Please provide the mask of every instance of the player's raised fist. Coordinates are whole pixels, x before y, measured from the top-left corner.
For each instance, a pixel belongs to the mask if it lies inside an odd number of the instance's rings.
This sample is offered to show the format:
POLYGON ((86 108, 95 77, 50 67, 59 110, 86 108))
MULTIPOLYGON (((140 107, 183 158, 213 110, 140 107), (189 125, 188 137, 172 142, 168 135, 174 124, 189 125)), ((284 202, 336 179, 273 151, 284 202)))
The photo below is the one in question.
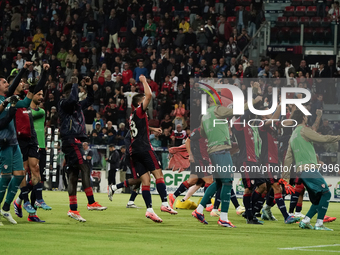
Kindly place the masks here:
POLYGON ((262 101, 262 96, 257 96, 255 99, 255 103, 257 103, 261 101, 262 101))
POLYGON ((31 65, 34 63, 32 62, 26 61, 24 65, 25 70, 26 69, 31 65))
POLYGON ((146 77, 144 75, 140 75, 139 77, 139 81, 143 83, 146 82, 146 77))
POLYGON ((50 67, 50 65, 48 64, 43 64, 43 68, 44 70, 48 70, 50 67))

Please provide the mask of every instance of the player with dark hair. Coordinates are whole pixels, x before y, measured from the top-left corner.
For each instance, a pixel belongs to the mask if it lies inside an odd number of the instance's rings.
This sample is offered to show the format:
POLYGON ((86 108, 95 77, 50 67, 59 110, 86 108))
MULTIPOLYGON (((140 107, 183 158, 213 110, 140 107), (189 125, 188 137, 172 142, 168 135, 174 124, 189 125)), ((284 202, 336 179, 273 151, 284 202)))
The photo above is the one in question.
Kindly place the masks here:
POLYGON ((22 156, 18 143, 13 119, 12 119, 15 113, 13 106, 17 108, 25 108, 29 107, 33 94, 28 92, 28 95, 24 100, 17 102, 18 98, 16 95, 12 96, 17 87, 18 86, 22 76, 27 69, 26 68, 33 63, 27 61, 10 86, 3 76, 0 77, 0 103, 1 101, 0 110, 0 120, 3 120, 7 118, 8 122, 0 131, 0 156, 2 159, 0 163, 1 178, 0 179, 0 203, 2 202, 7 189, 8 189, 5 202, 0 212, 3 217, 13 224, 18 224, 12 217, 10 213, 10 206, 19 187, 24 177, 24 170, 22 156))
POLYGON ((306 115, 300 110, 295 110, 290 119, 295 119, 298 125, 295 129, 290 139, 288 148, 284 163, 285 170, 283 173, 282 178, 289 183, 291 166, 295 160, 296 170, 297 171, 300 179, 308 191, 310 200, 312 204, 304 219, 299 223, 299 227, 304 229, 327 230, 331 230, 323 225, 323 221, 328 208, 329 202, 331 195, 330 191, 326 182, 318 170, 319 166, 314 147, 312 142, 321 143, 330 143, 340 141, 340 136, 321 135, 306 126, 308 119, 306 115), (310 223, 310 220, 316 215, 317 213, 317 220, 314 228, 310 223))
POLYGON ((62 150, 65 154, 66 162, 68 166, 68 189, 70 205, 70 209, 68 212, 68 216, 81 222, 85 222, 86 221, 77 210, 77 184, 79 171, 81 172, 82 180, 82 184, 88 201, 87 210, 103 210, 107 209, 94 200, 93 192, 90 181, 90 169, 88 165, 84 160, 85 153, 81 143, 87 138, 83 110, 92 105, 94 98, 94 94, 92 86, 92 82, 90 78, 86 76, 85 81, 88 90, 87 98, 79 102, 78 91, 78 83, 67 83, 64 88, 65 98, 61 99, 58 106, 59 110, 61 125, 60 131, 62 142, 62 150))
POLYGON ((138 94, 133 97, 132 101, 132 105, 135 109, 130 117, 131 144, 130 146, 131 166, 134 178, 140 178, 142 183, 142 195, 146 205, 147 209, 145 216, 158 223, 162 222, 162 220, 154 211, 152 207, 150 188, 151 177, 150 176, 150 172, 153 174, 156 180, 156 187, 162 201, 161 211, 170 213, 171 214, 178 214, 169 205, 167 201, 167 193, 163 175, 160 165, 150 143, 149 136, 148 118, 146 112, 148 106, 152 97, 152 93, 149 85, 146 80, 145 76, 141 75, 139 78, 143 85, 145 94, 138 94))
MULTIPOLYGON (((39 156, 40 158, 37 136, 34 126, 33 121, 32 111, 30 107, 22 108, 16 112, 15 123, 19 145, 23 156, 25 172, 29 174, 30 180, 27 184, 25 178, 21 184, 21 192, 18 198, 13 203, 16 215, 21 218, 22 216, 21 204, 24 200, 24 208, 29 214, 28 221, 43 222, 37 217, 34 205, 45 210, 51 210, 52 208, 45 203, 42 197, 42 186, 39 162, 39 156), (28 195, 32 190, 33 201, 29 202, 28 195)), ((49 64, 44 64, 42 73, 39 82, 34 78, 30 78, 28 82, 30 86, 29 92, 35 94, 40 93, 44 86, 47 76, 47 72, 49 68, 49 64)), ((15 94, 23 96, 24 94, 23 82, 16 88, 15 94)))

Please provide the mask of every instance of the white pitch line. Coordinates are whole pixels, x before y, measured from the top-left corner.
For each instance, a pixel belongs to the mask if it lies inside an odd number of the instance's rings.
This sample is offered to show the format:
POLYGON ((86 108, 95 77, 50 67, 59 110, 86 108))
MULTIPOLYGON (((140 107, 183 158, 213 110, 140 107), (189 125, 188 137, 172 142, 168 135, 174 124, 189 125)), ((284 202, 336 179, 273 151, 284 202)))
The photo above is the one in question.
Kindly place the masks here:
POLYGON ((331 252, 340 253, 340 251, 325 250, 316 250, 312 249, 314 250, 310 249, 294 249, 297 251, 301 251, 316 252, 331 252))
MULTIPOLYGON (((332 245, 326 245, 310 246, 298 247, 282 248, 277 248, 280 250, 295 250, 304 249, 315 248, 330 247, 340 246, 340 244, 334 244, 332 245)), ((340 251, 336 251, 336 252, 340 252, 340 251)))

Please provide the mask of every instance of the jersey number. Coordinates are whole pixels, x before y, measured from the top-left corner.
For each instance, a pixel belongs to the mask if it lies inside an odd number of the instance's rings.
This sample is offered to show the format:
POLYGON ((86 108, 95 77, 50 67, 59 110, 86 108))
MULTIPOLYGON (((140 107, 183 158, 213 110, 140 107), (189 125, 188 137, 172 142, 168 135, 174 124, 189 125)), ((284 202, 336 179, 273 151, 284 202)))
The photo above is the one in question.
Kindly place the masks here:
POLYGON ((136 137, 138 133, 138 128, 137 130, 135 122, 131 120, 130 125, 131 133, 132 137, 136 137))

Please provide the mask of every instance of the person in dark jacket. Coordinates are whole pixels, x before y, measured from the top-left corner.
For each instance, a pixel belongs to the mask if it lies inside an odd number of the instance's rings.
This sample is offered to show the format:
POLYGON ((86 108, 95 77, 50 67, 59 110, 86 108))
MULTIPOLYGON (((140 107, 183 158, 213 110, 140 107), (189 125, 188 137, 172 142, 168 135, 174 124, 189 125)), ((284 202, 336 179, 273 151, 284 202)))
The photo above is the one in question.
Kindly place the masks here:
POLYGON ((120 157, 119 152, 115 149, 115 145, 114 144, 110 144, 109 147, 110 153, 109 158, 106 158, 106 160, 109 164, 108 165, 108 181, 109 185, 113 185, 116 184, 116 173, 119 169, 120 163, 120 157))
POLYGON ((107 29, 109 33, 109 39, 108 48, 111 48, 112 41, 114 44, 116 49, 117 48, 118 50, 119 46, 118 41, 119 23, 119 19, 117 18, 115 9, 112 9, 110 13, 110 17, 109 17, 107 25, 107 29))
POLYGON ((90 77, 85 77, 85 83, 88 91, 87 98, 84 100, 79 102, 78 91, 78 84, 74 83, 75 84, 67 83, 64 88, 65 98, 61 99, 59 103, 59 113, 61 125, 60 132, 62 143, 62 150, 65 155, 66 162, 68 166, 68 190, 70 202, 70 209, 68 213, 70 217, 82 222, 87 221, 83 218, 82 218, 77 210, 77 199, 76 195, 77 191, 78 174, 81 170, 82 180, 82 185, 88 200, 88 204, 87 206, 88 210, 104 210, 108 208, 100 205, 94 200, 93 191, 90 182, 90 169, 88 165, 84 160, 85 153, 81 143, 87 139, 83 110, 93 104, 94 98, 92 84, 90 77))

